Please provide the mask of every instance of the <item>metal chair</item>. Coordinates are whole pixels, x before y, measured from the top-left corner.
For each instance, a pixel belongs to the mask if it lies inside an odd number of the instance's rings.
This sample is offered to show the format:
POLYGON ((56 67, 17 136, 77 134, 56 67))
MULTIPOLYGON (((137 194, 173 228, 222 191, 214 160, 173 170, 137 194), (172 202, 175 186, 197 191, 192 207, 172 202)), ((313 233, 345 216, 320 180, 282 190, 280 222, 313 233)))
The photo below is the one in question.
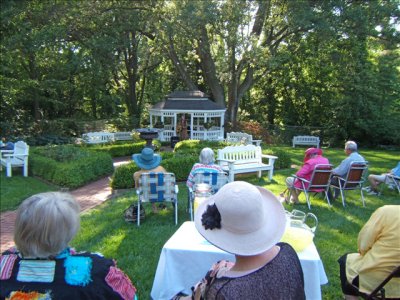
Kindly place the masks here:
POLYGON ((340 191, 343 206, 345 207, 345 197, 344 190, 353 190, 360 189, 361 196, 363 205, 365 208, 365 201, 363 193, 362 186, 365 181, 365 177, 368 166, 368 161, 355 161, 351 163, 347 174, 343 177, 333 175, 331 179, 331 187, 339 189, 340 191), (336 178, 336 181, 332 180, 336 178))
MULTIPOLYGON (((176 184, 175 176, 173 173, 151 172, 149 173, 142 173, 139 179, 139 184, 136 189, 136 193, 138 196, 138 200, 137 215, 140 216, 140 208, 143 202, 171 202, 174 208, 175 214, 175 226, 178 222, 178 197, 177 197, 179 190, 176 184)), ((137 225, 140 226, 140 218, 137 218, 137 225)))
POLYGON ((369 300, 386 299, 385 296, 385 290, 384 288, 386 284, 394 278, 396 277, 400 277, 400 266, 398 266, 378 285, 370 294, 360 293, 362 297, 363 298, 369 300))
MULTIPOLYGON (((310 180, 306 180, 295 175, 292 175, 301 182, 302 186, 301 188, 294 187, 294 189, 304 192, 309 209, 311 209, 310 198, 309 192, 316 192, 314 193, 324 192, 325 194, 324 200, 326 198, 329 206, 331 206, 329 197, 328 192, 333 165, 329 164, 317 164, 314 169, 310 180)), ((289 200, 291 196, 291 189, 289 189, 289 200)))
POLYGON ((210 185, 212 194, 216 193, 220 188, 228 182, 228 175, 224 172, 195 172, 193 179, 194 183, 192 187, 188 187, 189 192, 188 193, 188 204, 191 221, 195 220, 194 219, 193 214, 194 201, 196 190, 196 185, 201 183, 205 183, 210 185))

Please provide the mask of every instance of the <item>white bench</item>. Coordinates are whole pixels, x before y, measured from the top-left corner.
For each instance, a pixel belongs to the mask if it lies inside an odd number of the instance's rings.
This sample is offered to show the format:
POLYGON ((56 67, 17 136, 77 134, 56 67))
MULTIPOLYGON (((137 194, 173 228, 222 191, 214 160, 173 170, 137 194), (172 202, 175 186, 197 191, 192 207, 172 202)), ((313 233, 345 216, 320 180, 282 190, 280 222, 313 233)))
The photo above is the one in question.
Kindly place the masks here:
POLYGON ((19 141, 14 144, 14 150, 1 150, 1 170, 3 165, 6 167, 6 176, 11 178, 12 174, 12 167, 23 167, 23 176, 28 177, 28 163, 29 147, 24 141, 19 141))
POLYGON ((222 149, 218 149, 218 154, 217 161, 223 170, 229 174, 229 180, 230 182, 234 181, 235 174, 258 172, 258 178, 260 178, 263 171, 269 171, 269 180, 272 180, 273 175, 274 163, 278 157, 270 155, 266 155, 262 154, 261 147, 253 145, 243 145, 241 146, 228 146, 222 149), (262 162, 262 158, 268 158, 268 164, 262 162))
POLYGON ((231 133, 227 133, 227 135, 226 142, 245 145, 251 144, 249 145, 253 144, 257 146, 260 146, 261 142, 261 140, 253 140, 253 139, 252 135, 246 133, 240 132, 229 132, 231 133))
POLYGON ((82 139, 85 143, 90 144, 95 144, 106 143, 115 141, 128 140, 133 140, 131 132, 117 132, 113 133, 107 132, 90 132, 82 135, 82 139))
POLYGON ((114 140, 117 141, 123 141, 130 140, 134 139, 132 137, 132 132, 115 132, 114 135, 114 140))
POLYGON ((319 137, 315 136, 294 136, 292 141, 293 147, 294 149, 295 145, 305 145, 316 146, 318 149, 319 147, 320 141, 319 137))

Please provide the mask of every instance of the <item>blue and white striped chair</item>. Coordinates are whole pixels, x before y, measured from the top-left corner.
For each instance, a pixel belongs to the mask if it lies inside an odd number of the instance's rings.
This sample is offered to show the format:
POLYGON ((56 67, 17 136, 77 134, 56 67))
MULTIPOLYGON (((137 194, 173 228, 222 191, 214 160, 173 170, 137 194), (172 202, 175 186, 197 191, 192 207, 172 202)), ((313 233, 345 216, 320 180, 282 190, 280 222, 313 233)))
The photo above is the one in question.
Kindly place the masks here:
MULTIPOLYGON (((142 173, 139 179, 139 185, 135 192, 138 196, 138 217, 140 214, 140 207, 143 202, 172 202, 175 212, 175 226, 178 222, 178 197, 177 197, 179 190, 176 184, 175 176, 173 173, 151 172, 149 173, 142 173)), ((137 218, 137 225, 140 226, 140 218, 137 218)))
POLYGON ((228 177, 226 173, 224 172, 196 172, 194 175, 193 179, 194 183, 192 187, 188 187, 189 193, 189 211, 191 219, 192 222, 193 220, 193 207, 196 190, 195 189, 196 185, 201 183, 205 183, 210 185, 211 187, 211 193, 213 194, 217 192, 220 188, 228 182, 228 177))

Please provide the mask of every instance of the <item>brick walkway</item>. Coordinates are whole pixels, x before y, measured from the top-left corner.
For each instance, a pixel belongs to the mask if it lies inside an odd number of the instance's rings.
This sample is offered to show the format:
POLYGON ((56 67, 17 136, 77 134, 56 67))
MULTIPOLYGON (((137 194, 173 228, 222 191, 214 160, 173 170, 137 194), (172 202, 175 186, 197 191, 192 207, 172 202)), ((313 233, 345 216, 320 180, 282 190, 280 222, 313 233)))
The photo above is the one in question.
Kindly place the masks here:
MULTIPOLYGON (((112 193, 109 183, 110 177, 104 177, 104 178, 72 191, 71 193, 79 203, 81 207, 81 212, 88 210, 102 203, 110 198, 112 193)), ((6 250, 13 245, 13 234, 16 212, 14 211, 8 211, 0 214, 0 253, 6 250)), ((120 158, 114 159, 114 167, 115 167, 121 164, 127 163, 130 161, 130 157, 124 157, 120 158)))

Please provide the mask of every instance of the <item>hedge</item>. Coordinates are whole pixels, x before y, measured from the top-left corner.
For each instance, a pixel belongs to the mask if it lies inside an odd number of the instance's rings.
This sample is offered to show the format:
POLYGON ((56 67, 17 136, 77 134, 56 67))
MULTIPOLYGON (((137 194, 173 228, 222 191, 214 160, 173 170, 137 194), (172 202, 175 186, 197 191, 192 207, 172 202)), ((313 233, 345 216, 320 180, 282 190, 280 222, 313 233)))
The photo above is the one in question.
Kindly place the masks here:
POLYGON ((40 177, 62 187, 72 188, 76 188, 113 172, 113 162, 111 156, 107 153, 103 153, 94 151, 90 151, 74 146, 47 146, 43 147, 32 148, 29 158, 30 169, 32 174, 40 177))
MULTIPOLYGON (((87 149, 91 151, 96 151, 109 153, 113 157, 117 157, 130 156, 135 153, 140 153, 144 147, 146 143, 143 141, 139 142, 119 142, 103 144, 91 145, 82 144, 81 147, 87 149)), ((153 144, 155 146, 156 150, 160 148, 160 142, 154 139, 153 144)))

